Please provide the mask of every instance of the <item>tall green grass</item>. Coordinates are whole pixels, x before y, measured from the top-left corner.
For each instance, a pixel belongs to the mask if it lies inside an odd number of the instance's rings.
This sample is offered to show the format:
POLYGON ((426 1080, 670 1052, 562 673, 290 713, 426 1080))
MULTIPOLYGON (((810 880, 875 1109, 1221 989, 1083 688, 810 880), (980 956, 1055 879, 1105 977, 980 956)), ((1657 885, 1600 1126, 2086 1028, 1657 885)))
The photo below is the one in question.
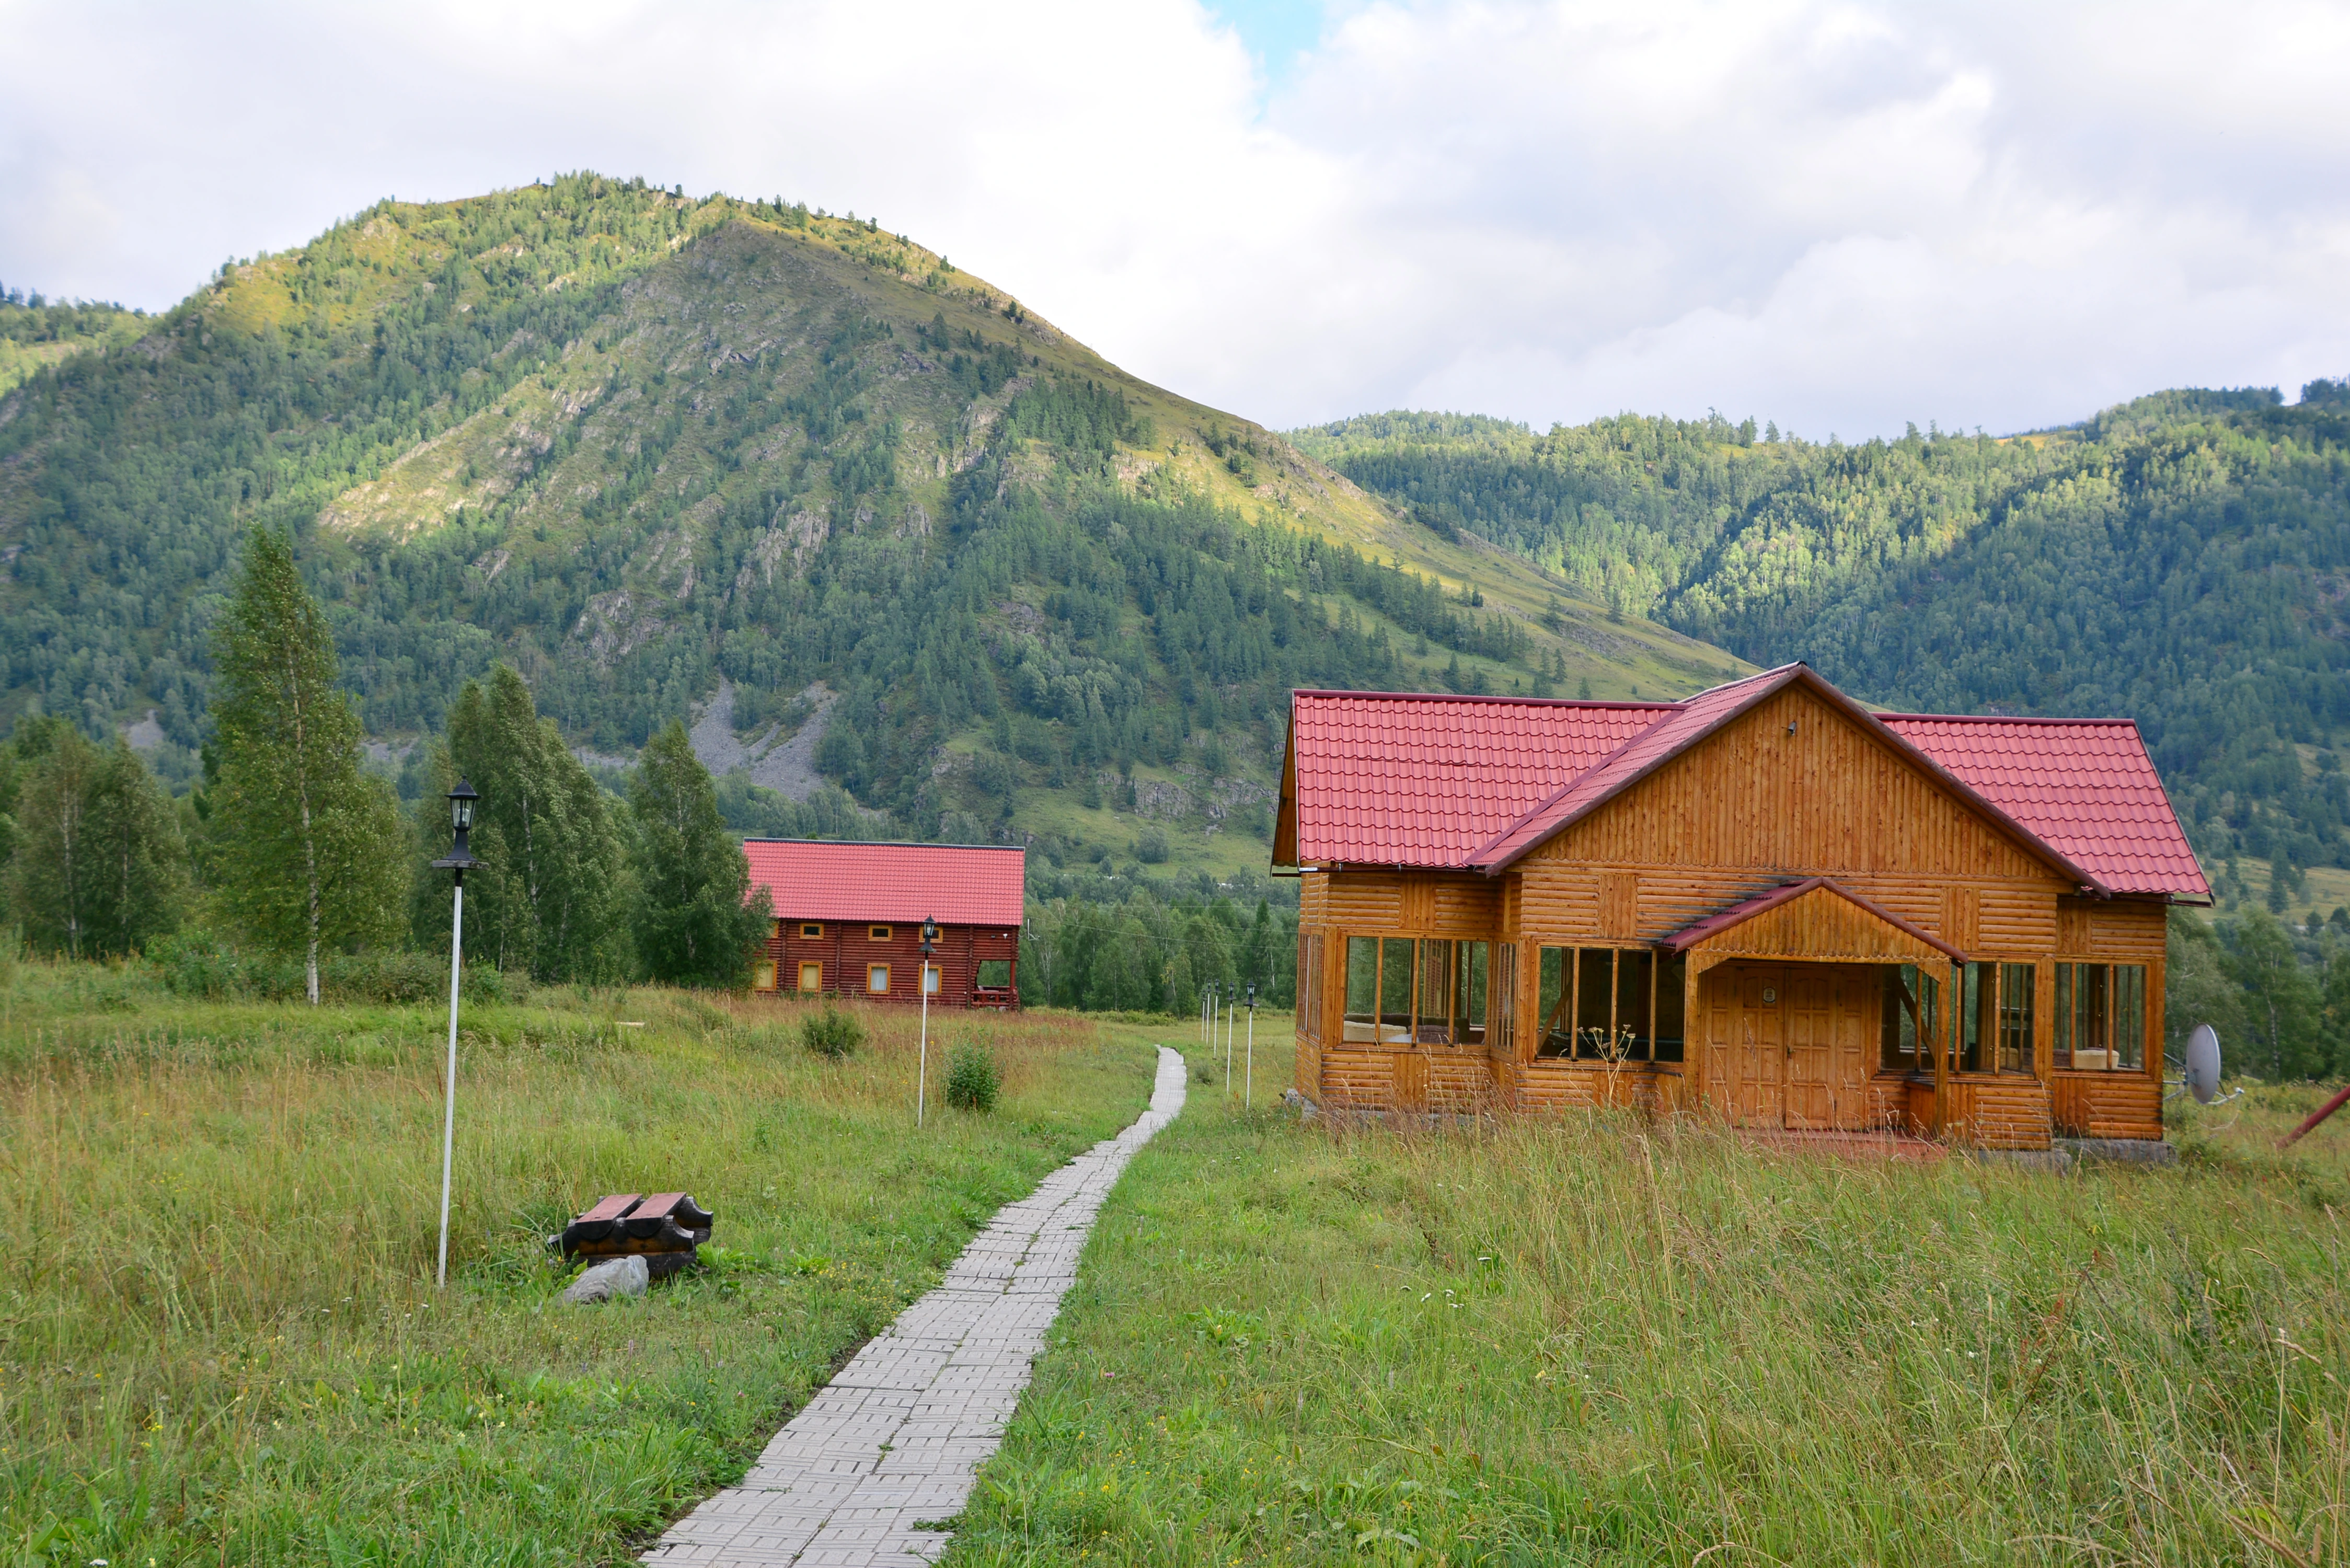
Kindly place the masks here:
POLYGON ((950 1563, 2336 1563, 2350 1559, 2350 1320, 2342 1252, 2350 1126, 2282 1157, 2272 1144, 2315 1096, 2289 1090, 2189 1116, 2178 1170, 2096 1169, 2064 1179, 1956 1158, 1928 1166, 1766 1151, 1706 1124, 1610 1115, 1428 1131, 1309 1126, 1267 1112, 1246 1117, 1196 1085, 1191 1111, 1137 1158, 1103 1214, 1051 1352, 963 1521, 950 1563))
POLYGON ((763 1441, 851 1349, 928 1284, 994 1208, 1139 1112, 1149 1092, 1149 1053, 1080 1021, 1046 1017, 942 1021, 957 1037, 985 1037, 1003 1068, 1003 1104, 987 1117, 940 1111, 914 1135, 914 1018, 902 1011, 858 1010, 868 1044, 837 1062, 803 1048, 798 1003, 651 991, 544 992, 465 1012, 450 1287, 434 1291, 443 1020, 440 1008, 202 1002, 170 995, 145 969, 19 964, 0 980, 0 1563, 513 1564, 619 1561, 681 1509, 737 1477, 763 1441), (583 1310, 559 1304, 543 1239, 602 1192, 682 1188, 719 1216, 709 1265, 637 1301, 583 1310))

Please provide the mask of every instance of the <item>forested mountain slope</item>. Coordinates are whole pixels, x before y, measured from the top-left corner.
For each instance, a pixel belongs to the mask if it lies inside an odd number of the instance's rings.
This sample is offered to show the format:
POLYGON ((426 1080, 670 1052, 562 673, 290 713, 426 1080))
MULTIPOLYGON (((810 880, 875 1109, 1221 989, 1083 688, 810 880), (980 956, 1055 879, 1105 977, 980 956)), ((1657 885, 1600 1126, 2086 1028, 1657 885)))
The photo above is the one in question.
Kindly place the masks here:
POLYGON ((1802 658, 1870 701, 1918 710, 2130 715, 2139 720, 2201 854, 2214 863, 2240 854, 2300 867, 2350 864, 2350 788, 2339 763, 2350 729, 2350 392, 2321 380, 2289 408, 2273 389, 2168 391, 2123 405, 2072 429, 2004 440, 1935 431, 1856 445, 1804 442, 1753 425, 1623 416, 1540 436, 1504 421, 1439 415, 1384 414, 1292 433, 1302 449, 1428 519, 1488 539, 1575 580, 1623 610, 1648 614, 1763 665, 1802 658))
POLYGON ((137 338, 149 326, 145 314, 106 304, 47 301, 38 294, 0 288, 0 394, 18 385, 40 370, 88 348, 128 343, 137 338))
POLYGON ((574 744, 625 757, 662 721, 700 711, 714 749, 764 758, 801 723, 824 726, 811 761, 881 821, 833 799, 798 815, 735 780, 729 797, 745 821, 952 836, 1037 836, 1055 856, 1260 866, 1286 690, 1306 683, 1679 694, 1743 668, 1717 649, 1599 604, 1471 533, 1419 526, 1264 430, 1127 377, 1008 296, 873 222, 582 176, 459 202, 377 205, 297 251, 233 265, 135 338, 63 359, 0 400, 0 701, 72 716, 94 733, 136 723, 167 775, 188 776, 203 733, 210 629, 239 538, 255 523, 292 530, 307 578, 332 607, 344 670, 375 736, 397 740, 435 728, 460 683, 502 657, 522 670, 574 744))

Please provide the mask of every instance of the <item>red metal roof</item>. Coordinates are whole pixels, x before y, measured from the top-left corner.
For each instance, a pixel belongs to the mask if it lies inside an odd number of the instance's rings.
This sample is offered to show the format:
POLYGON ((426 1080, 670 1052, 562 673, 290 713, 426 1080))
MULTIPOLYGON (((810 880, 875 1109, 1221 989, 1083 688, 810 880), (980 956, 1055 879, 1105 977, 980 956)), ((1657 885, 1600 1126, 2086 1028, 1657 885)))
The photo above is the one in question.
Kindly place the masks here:
POLYGON ((1292 741, 1295 763, 1297 862, 1457 867, 1503 827, 1663 717, 1678 711, 1676 705, 1299 690, 1294 695, 1292 741))
POLYGON ((1791 681, 1804 680, 1884 739, 2064 873, 2109 891, 2208 898, 2210 892, 2131 721, 2025 720, 1870 714, 1806 667, 1796 663, 1711 689, 1682 702, 1627 704, 1325 691, 1296 692, 1293 725, 1297 862, 1475 867, 1493 873, 1791 681))
POLYGON ((778 919, 910 924, 932 918, 943 924, 1017 929, 1024 919, 1024 851, 1019 847, 760 839, 744 841, 753 888, 766 887, 778 919))
POLYGON ((2162 893, 2209 898, 2211 892, 2134 722, 2127 720, 2019 719, 1886 713, 1879 716, 1884 723, 2116 892, 2162 893))

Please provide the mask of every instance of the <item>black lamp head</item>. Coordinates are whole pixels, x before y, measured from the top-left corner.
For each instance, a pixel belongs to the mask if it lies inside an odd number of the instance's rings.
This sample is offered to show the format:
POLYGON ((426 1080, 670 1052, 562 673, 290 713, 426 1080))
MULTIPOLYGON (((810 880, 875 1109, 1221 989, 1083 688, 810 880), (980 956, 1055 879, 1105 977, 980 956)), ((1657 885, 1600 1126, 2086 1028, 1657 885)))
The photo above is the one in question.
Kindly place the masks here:
POLYGON ((452 830, 461 835, 469 831, 473 824, 475 807, 480 796, 466 779, 462 778, 447 794, 450 805, 452 830))
POLYGON ((925 952, 930 950, 940 936, 940 927, 934 919, 926 919, 920 929, 922 947, 925 952))

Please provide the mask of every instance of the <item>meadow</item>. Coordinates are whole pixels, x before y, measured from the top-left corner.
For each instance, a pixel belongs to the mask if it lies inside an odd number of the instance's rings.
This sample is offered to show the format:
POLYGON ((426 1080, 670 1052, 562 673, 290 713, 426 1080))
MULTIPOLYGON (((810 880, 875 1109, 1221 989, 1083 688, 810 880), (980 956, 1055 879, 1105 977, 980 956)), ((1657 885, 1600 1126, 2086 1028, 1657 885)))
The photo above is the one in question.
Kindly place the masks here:
POLYGON ((2177 1169, 2094 1168, 2063 1178, 1955 1158, 1924 1165, 1768 1151, 1701 1122, 1610 1115, 1421 1130, 1306 1124, 1267 1107, 1263 1075, 1253 1116, 1196 1081, 1189 1113, 1137 1158, 1106 1209, 1037 1379, 962 1521, 949 1565, 1088 1563, 2314 1563, 2350 1562, 2350 1307, 2340 1254, 2350 1189, 2350 1126, 2330 1126, 2286 1155, 2273 1142, 2318 1100, 2312 1089, 2258 1089, 2225 1106, 2178 1112, 2177 1169))
POLYGON ((545 990, 466 1009, 449 1287, 435 1291, 442 1008, 191 1002, 167 993, 146 968, 16 963, 0 974, 0 1563, 524 1564, 625 1562, 672 1516, 739 1475, 766 1438, 847 1354, 931 1282, 993 1210, 1144 1108, 1153 1060, 1144 1034, 1065 1016, 933 1014, 930 1125, 914 1132, 915 1017, 856 1007, 868 1041, 837 1063, 802 1047, 798 1002, 651 990, 545 990), (582 1309, 559 1303, 544 1238, 605 1191, 689 1189, 718 1216, 705 1266, 633 1301, 582 1309), (987 1115, 942 1106, 941 1041, 982 1041, 1001 1064, 1003 1098, 987 1115))

